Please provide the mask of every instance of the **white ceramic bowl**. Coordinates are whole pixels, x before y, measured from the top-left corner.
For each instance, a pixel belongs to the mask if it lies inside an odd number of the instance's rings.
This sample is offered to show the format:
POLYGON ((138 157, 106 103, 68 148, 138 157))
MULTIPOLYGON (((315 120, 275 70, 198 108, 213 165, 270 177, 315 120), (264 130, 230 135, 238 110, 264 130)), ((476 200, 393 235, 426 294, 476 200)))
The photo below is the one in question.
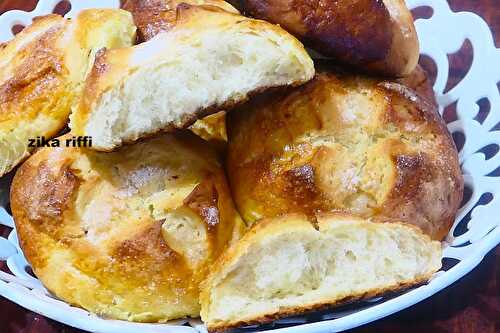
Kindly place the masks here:
MULTIPOLYGON (((433 13, 430 18, 416 20, 416 26, 421 45, 421 53, 431 58, 437 66, 437 77, 434 87, 441 115, 445 108, 456 102, 457 119, 447 125, 451 133, 461 132, 466 141, 460 151, 460 158, 466 186, 470 195, 458 214, 455 223, 443 245, 444 251, 443 258, 454 265, 445 265, 445 269, 437 273, 429 283, 391 298, 379 298, 359 303, 347 308, 280 320, 265 328, 274 328, 273 332, 335 332, 359 326, 394 313, 412 305, 438 292, 469 272, 478 264, 488 252, 500 243, 500 154, 498 150, 500 143, 500 96, 497 84, 500 80, 500 49, 495 48, 491 32, 485 22, 477 15, 467 12, 453 13, 445 0, 407 0, 408 6, 414 8, 421 6, 432 7, 433 13), (449 72, 448 55, 458 51, 467 38, 471 43, 474 51, 472 66, 464 78, 449 91, 445 91, 449 72), (487 98, 491 108, 486 118, 476 119, 479 110, 478 101, 487 98)), ((73 307, 51 296, 36 278, 28 274, 29 265, 26 261, 18 244, 14 228, 8 239, 0 238, 0 260, 6 261, 12 275, 0 271, 0 295, 28 309, 69 325, 93 332, 116 333, 205 332, 205 328, 199 320, 186 319, 173 321, 166 324, 144 324, 102 319, 81 309, 73 307)), ((40 0, 33 12, 11 11, 0 16, 0 42, 11 39, 13 25, 29 25, 33 17, 50 13, 61 0, 40 0)), ((71 17, 84 8, 107 7, 119 7, 119 0, 71 0, 72 8, 66 16, 71 17)), ((4 177, 0 182, 0 224, 13 228, 12 218, 5 209, 8 203, 8 188, 11 180, 4 177)), ((257 331, 260 327, 249 327, 243 331, 257 331)))

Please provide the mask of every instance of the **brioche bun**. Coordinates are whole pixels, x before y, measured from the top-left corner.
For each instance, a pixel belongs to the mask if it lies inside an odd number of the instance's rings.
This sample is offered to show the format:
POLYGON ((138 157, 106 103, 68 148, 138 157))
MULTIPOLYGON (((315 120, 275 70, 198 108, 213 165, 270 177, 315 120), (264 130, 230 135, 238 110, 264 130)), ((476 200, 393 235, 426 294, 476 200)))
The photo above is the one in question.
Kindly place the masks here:
POLYGON ((324 69, 310 82, 302 87, 258 97, 228 115, 228 148, 227 171, 235 201, 243 218, 250 224, 262 218, 293 212, 309 214, 319 211, 337 211, 353 213, 365 217, 385 217, 394 218, 417 226, 434 239, 442 240, 451 227, 462 198, 463 181, 456 149, 444 123, 433 106, 401 84, 338 73, 324 69))
MULTIPOLYGON (((211 264, 227 245, 239 238, 244 226, 233 205, 221 165, 207 144, 190 132, 179 132, 144 141, 112 153, 102 153, 80 148, 45 148, 38 151, 22 165, 16 174, 11 189, 11 206, 21 247, 35 274, 49 291, 66 302, 84 308, 103 317, 142 322, 162 322, 176 318, 199 315, 198 286, 211 264)), ((71 136, 63 136, 61 142, 71 136)))

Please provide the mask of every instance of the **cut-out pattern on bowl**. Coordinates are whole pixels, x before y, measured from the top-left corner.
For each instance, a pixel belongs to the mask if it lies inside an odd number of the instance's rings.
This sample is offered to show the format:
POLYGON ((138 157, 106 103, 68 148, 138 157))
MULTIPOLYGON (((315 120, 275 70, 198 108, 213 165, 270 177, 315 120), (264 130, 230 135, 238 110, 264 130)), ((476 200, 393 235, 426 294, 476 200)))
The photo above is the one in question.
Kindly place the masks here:
MULTIPOLYGON (((304 316, 282 319, 268 325, 243 328, 241 332, 263 331, 286 332, 335 332, 359 326, 386 316, 419 302, 451 284, 477 266, 486 254, 500 243, 500 83, 500 49, 495 48, 491 32, 488 26, 479 16, 469 12, 453 13, 445 0, 406 0, 409 6, 417 16, 416 25, 421 45, 422 60, 433 64, 436 75, 434 89, 439 105, 439 111, 444 117, 460 148, 460 157, 466 188, 463 204, 447 239, 444 243, 443 269, 434 276, 430 283, 400 294, 366 301, 341 307, 331 311, 317 312, 304 316), (464 78, 449 78, 449 70, 455 56, 450 57, 461 49, 467 39, 473 54, 469 69, 464 78)), ((9 273, 0 271, 0 294, 24 307, 48 317, 75 327, 94 332, 111 333, 127 333, 200 332, 207 331, 198 319, 177 320, 164 324, 144 324, 102 319, 81 309, 73 307, 51 296, 34 276, 19 247, 15 231, 13 228, 7 239, 0 236, 0 261, 6 261, 9 273)), ((19 27, 29 25, 33 17, 51 13, 55 10, 69 10, 65 16, 72 17, 83 8, 102 7, 119 7, 119 0, 40 0, 33 12, 13 11, 7 12, 0 16, 0 42, 10 39, 19 27)), ((12 177, 4 177, 0 182, 0 224, 10 228, 14 227, 8 204, 8 188, 12 177)))

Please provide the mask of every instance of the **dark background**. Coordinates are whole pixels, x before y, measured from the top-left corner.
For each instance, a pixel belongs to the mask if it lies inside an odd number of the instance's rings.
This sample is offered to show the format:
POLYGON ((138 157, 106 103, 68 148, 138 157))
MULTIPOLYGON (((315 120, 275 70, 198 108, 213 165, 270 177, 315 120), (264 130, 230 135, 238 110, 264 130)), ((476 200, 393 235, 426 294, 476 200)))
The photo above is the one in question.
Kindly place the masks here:
MULTIPOLYGON (((388 333, 398 332, 413 333, 431 332, 440 333, 493 333, 500 332, 500 247, 496 247, 484 260, 480 265, 469 274, 441 292, 426 300, 408 309, 386 318, 350 331, 350 333, 381 332, 388 333)), ((0 333, 80 333, 80 331, 58 323, 26 310, 0 296, 0 333)), ((496 46, 500 48, 500 0, 448 0, 452 9, 456 11, 470 11, 478 13, 487 21, 493 31, 496 46)), ((471 45, 466 42, 460 51, 456 54, 449 56, 451 65, 449 88, 455 85, 467 72, 472 61, 471 45)), ((13 9, 32 10, 37 0, 0 0, 0 13, 13 9)), ((445 110, 444 118, 449 122, 456 119, 455 110, 453 105, 445 110)), ((436 72, 432 62, 425 58, 420 61, 432 76, 436 72)), ((483 113, 489 112, 489 104, 486 99, 478 102, 483 113)), ((414 13, 415 17, 424 17, 429 16, 429 12, 424 9, 414 13)), ((56 10, 62 11, 67 10, 67 4, 61 3, 56 10)))

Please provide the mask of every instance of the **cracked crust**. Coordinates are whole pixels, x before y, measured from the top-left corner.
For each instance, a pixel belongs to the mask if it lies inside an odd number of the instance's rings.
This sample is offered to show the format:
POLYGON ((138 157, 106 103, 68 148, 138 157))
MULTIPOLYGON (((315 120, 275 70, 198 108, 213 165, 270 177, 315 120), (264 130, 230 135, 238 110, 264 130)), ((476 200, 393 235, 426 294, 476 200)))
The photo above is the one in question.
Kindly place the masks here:
MULTIPOLYGON (((79 148, 44 148, 37 151, 18 169, 11 187, 11 207, 21 247, 34 272, 47 289, 66 302, 86 309, 103 317, 140 322, 160 322, 187 316, 199 316, 198 285, 207 273, 207 269, 227 245, 239 238, 244 229, 244 225, 234 207, 221 165, 216 155, 206 143, 188 131, 182 131, 148 140, 112 153, 101 153, 79 148)), ((61 142, 70 135, 59 138, 61 142)))
POLYGON ((235 201, 244 219, 250 224, 261 218, 294 212, 309 214, 319 211, 343 211, 366 216, 382 216, 399 219, 420 227, 434 239, 443 239, 451 227, 462 198, 463 182, 456 149, 444 123, 433 106, 401 84, 334 72, 329 68, 319 69, 314 80, 301 87, 258 97, 228 115, 228 146, 227 171, 235 201))

